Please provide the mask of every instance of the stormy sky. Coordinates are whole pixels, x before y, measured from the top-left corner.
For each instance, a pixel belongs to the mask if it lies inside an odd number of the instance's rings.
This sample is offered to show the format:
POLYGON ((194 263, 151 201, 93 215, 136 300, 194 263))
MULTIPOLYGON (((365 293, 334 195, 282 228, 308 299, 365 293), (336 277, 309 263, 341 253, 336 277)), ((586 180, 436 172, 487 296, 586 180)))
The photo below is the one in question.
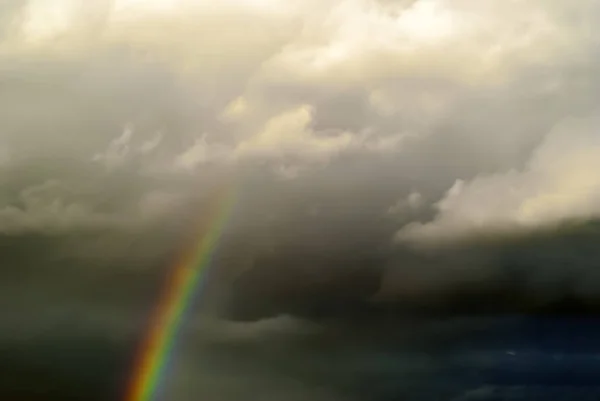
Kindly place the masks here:
POLYGON ((598 1, 354 0, 345 1, 203 0, 8 0, 0 5, 0 226, 2 304, 12 304, 10 315, 48 305, 143 307, 154 299, 157 289, 206 207, 205 199, 226 181, 239 188, 239 199, 217 256, 203 308, 238 320, 289 314, 306 317, 361 316, 418 311, 465 312, 540 310, 558 307, 594 307, 600 299, 600 277, 597 271, 600 203, 599 56, 598 1))
MULTIPOLYGON (((176 365, 175 401, 203 398, 230 401, 258 399, 339 400, 398 400, 398 388, 427 377, 442 366, 435 354, 389 358, 390 348, 457 340, 475 344, 474 328, 488 327, 503 337, 501 315, 596 312, 600 306, 600 131, 600 41, 599 0, 0 0, 0 377, 0 390, 28 388, 41 399, 114 400, 130 373, 131 357, 171 267, 194 238, 194 228, 210 219, 206 206, 219 187, 236 187, 238 196, 203 291, 189 318, 188 341, 176 365), (418 327, 403 320, 468 314, 476 320, 444 320, 418 327), (375 377, 391 398, 373 396, 375 377)), ((476 354, 470 361, 493 367, 492 356, 476 354)))

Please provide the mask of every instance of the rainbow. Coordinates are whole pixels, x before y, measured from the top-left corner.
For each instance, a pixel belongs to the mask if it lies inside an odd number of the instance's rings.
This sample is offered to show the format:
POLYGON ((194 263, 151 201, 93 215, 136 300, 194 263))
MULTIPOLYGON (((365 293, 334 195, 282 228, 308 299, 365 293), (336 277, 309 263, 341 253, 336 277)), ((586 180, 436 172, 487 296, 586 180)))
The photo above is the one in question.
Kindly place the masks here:
POLYGON ((144 340, 135 363, 134 374, 127 389, 124 401, 150 401, 158 399, 165 376, 165 371, 169 364, 185 316, 191 308, 195 292, 203 282, 209 267, 217 243, 231 215, 236 198, 235 189, 230 188, 220 192, 211 203, 208 212, 211 217, 197 228, 194 236, 197 240, 178 260, 173 266, 160 301, 155 312, 152 317, 148 335, 144 340))

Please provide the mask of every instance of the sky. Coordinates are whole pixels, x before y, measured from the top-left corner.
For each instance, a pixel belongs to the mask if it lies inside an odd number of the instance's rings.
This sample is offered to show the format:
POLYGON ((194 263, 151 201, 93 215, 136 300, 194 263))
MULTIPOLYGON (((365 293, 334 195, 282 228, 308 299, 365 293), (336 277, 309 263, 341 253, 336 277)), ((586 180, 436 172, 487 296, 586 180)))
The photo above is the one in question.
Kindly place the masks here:
POLYGON ((241 195, 218 257, 218 266, 205 307, 233 318, 252 319, 287 313, 304 316, 377 315, 373 310, 414 310, 544 308, 567 300, 596 305, 600 288, 595 268, 600 192, 599 78, 598 29, 593 21, 600 10, 599 1, 362 0, 330 1, 229 0, 217 2, 198 0, 8 0, 0 5, 0 241, 8 263, 2 265, 3 297, 15 297, 30 305, 45 300, 144 305, 189 233, 191 217, 202 216, 204 198, 223 180, 234 182, 241 195))
MULTIPOLYGON (((1 0, 0 5, 0 340, 2 378, 16 388, 34 376, 38 389, 55 386, 108 400, 116 375, 126 377, 129 354, 164 281, 198 221, 208 219, 206 201, 223 185, 235 187, 239 196, 214 260, 209 282, 189 320, 195 336, 181 360, 177 401, 196 393, 227 401, 266 396, 330 401, 374 399, 369 377, 380 377, 382 392, 399 387, 438 370, 440 361, 423 354, 389 362, 389 348, 456 339, 475 344, 469 330, 487 326, 496 335, 513 323, 482 321, 498 315, 597 312, 600 305, 600 224, 600 37, 598 0, 140 0, 1 0), (484 316, 461 324, 457 320, 421 326, 403 321, 421 316, 484 316), (310 336, 315 330, 326 337, 322 342, 299 345, 295 336, 310 336), (401 384, 391 366, 413 376, 401 384), (265 352, 265 344, 281 347, 282 352, 265 352)), ((491 356, 475 354, 457 364, 489 363, 491 356)), ((56 392, 52 399, 69 399, 65 393, 56 392)))

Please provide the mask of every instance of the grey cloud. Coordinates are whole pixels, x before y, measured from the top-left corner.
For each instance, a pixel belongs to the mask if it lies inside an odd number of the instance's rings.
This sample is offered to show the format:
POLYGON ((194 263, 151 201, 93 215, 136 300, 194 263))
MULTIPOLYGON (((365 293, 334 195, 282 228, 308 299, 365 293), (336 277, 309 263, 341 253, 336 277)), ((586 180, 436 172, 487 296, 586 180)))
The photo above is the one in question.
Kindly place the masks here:
MULTIPOLYGON (((258 283, 249 272, 264 270, 267 277, 289 274, 276 264, 297 271, 327 269, 328 265, 361 265, 349 275, 365 282, 358 288, 348 285, 364 299, 376 293, 381 271, 397 269, 402 278, 403 256, 412 270, 430 262, 404 255, 406 243, 391 243, 398 230, 412 239, 432 230, 450 235, 470 230, 474 219, 482 221, 484 231, 514 220, 521 205, 530 198, 567 190, 552 184, 573 168, 573 176, 584 180, 576 190, 595 183, 593 174, 572 160, 577 153, 593 159, 594 134, 555 134, 571 116, 588 122, 598 108, 598 31, 592 21, 598 10, 597 1, 509 2, 448 1, 380 2, 375 1, 276 3, 276 7, 243 5, 231 0, 211 8, 193 0, 174 12, 117 14, 108 2, 99 1, 74 11, 66 32, 33 41, 24 34, 7 36, 1 45, 0 89, 0 176, 3 187, 4 226, 23 234, 53 231, 58 224, 65 235, 85 227, 97 236, 64 252, 120 260, 134 241, 141 256, 144 241, 154 245, 149 253, 166 259, 202 205, 202 198, 225 175, 235 176, 243 196, 232 226, 239 255, 231 259, 223 275, 235 282, 233 292, 258 283), (65 187, 53 199, 42 197, 28 204, 28 190, 53 181, 65 187), (514 200, 506 200, 512 186, 518 189, 514 200), (107 220, 119 222, 107 229, 107 220), (162 232, 142 235, 146 229, 162 232)), ((532 227, 543 227, 542 221, 595 217, 595 210, 580 198, 568 204, 549 203, 532 227)), ((332 268, 327 284, 317 291, 318 300, 343 273, 332 268)), ((482 277, 494 277, 484 266, 482 277)))

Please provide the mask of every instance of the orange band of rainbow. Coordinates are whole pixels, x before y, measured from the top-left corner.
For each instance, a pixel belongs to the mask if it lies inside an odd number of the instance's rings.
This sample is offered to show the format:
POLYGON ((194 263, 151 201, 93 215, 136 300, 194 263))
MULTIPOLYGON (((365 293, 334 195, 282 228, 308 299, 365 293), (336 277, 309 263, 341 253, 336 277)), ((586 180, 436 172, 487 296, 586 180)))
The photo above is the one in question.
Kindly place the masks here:
POLYGON ((218 241, 232 213, 236 195, 234 189, 228 189, 219 194, 209 208, 209 216, 213 216, 208 223, 208 228, 205 224, 198 228, 195 237, 200 239, 183 256, 173 267, 171 276, 165 286, 163 294, 152 320, 148 335, 142 345, 135 367, 134 375, 129 385, 124 401, 151 401, 156 399, 160 390, 177 338, 186 314, 191 306, 194 294, 202 282, 206 272, 210 266, 211 259, 218 241))

